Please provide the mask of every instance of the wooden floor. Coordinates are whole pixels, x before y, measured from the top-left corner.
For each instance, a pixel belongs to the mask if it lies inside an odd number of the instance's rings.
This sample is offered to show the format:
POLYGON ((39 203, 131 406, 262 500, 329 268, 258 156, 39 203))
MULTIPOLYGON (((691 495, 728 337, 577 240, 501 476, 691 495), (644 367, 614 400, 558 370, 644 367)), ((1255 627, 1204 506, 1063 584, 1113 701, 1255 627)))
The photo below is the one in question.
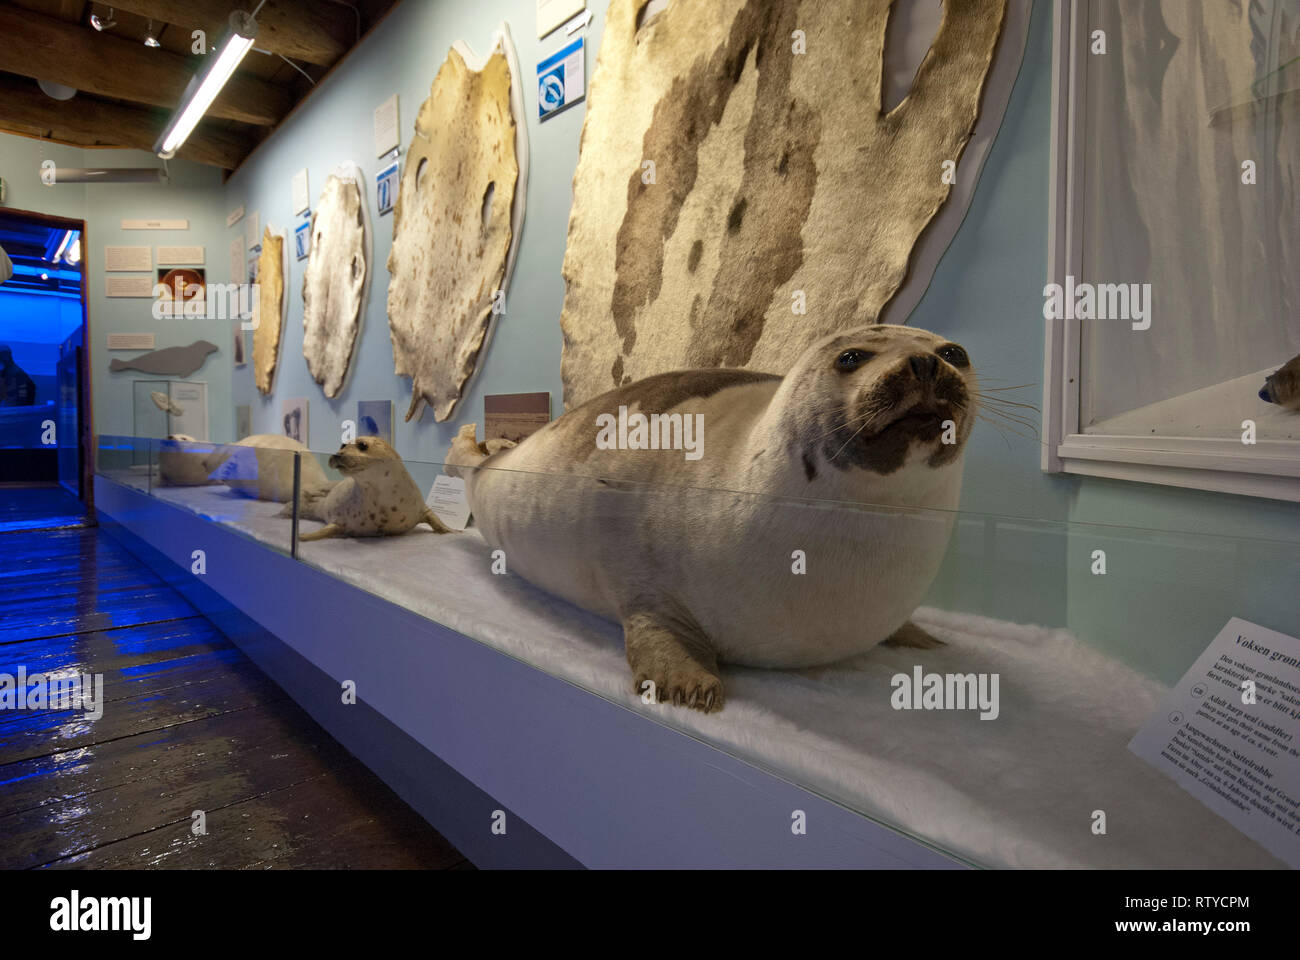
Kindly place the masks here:
POLYGON ((86 523, 86 509, 78 499, 57 485, 25 485, 0 483, 0 532, 80 526, 86 523))
POLYGON ((316 724, 186 602, 120 546, 94 528, 0 534, 0 673, 102 674, 104 707, 99 720, 78 711, 0 709, 0 868, 390 868, 473 869, 463 856, 316 724), (190 828, 194 810, 205 811, 207 834, 197 837, 190 828))

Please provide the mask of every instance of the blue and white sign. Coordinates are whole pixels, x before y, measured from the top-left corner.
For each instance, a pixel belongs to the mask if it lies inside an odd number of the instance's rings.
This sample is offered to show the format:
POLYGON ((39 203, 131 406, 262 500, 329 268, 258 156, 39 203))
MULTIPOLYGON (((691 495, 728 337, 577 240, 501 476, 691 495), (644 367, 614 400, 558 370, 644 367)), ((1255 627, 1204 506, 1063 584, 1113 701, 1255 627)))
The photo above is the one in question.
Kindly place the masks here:
POLYGON ((380 216, 390 213, 393 209, 398 187, 399 162, 395 161, 376 175, 377 191, 377 205, 380 216))
POLYGON ((537 65, 539 118, 543 120, 580 101, 585 97, 585 53, 584 38, 579 38, 537 65))
POLYGON ((310 252, 311 242, 311 224, 310 215, 294 229, 296 260, 306 259, 310 252))

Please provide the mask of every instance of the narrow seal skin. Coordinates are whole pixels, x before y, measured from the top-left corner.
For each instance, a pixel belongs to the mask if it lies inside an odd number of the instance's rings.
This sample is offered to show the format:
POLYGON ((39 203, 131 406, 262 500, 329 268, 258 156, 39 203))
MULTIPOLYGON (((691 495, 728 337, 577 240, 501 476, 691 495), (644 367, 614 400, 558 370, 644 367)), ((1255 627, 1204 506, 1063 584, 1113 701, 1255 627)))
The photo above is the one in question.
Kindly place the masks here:
MULTIPOLYGON (((330 466, 344 474, 344 479, 327 490, 304 491, 300 507, 300 516, 324 522, 327 526, 299 537, 304 543, 336 536, 368 537, 401 535, 408 532, 421 522, 426 523, 437 533, 451 532, 425 504, 420 492, 398 455, 388 443, 379 437, 364 437, 343 446, 329 460, 330 466)), ((291 504, 282 515, 290 515, 291 504)))
POLYGON ((475 425, 463 426, 447 457, 447 473, 464 477, 472 511, 488 545, 505 552, 509 569, 569 602, 622 623, 636 692, 709 712, 723 705, 718 663, 791 669, 829 663, 870 649, 881 642, 923 647, 939 643, 907 621, 933 580, 945 552, 959 499, 963 450, 974 420, 974 370, 964 349, 936 334, 910 327, 870 325, 825 337, 807 349, 785 377, 740 370, 699 370, 659 375, 621 387, 581 405, 511 448, 493 450, 475 441, 475 425), (702 427, 691 457, 682 430, 682 449, 611 449, 600 427, 624 412, 675 415, 702 427))

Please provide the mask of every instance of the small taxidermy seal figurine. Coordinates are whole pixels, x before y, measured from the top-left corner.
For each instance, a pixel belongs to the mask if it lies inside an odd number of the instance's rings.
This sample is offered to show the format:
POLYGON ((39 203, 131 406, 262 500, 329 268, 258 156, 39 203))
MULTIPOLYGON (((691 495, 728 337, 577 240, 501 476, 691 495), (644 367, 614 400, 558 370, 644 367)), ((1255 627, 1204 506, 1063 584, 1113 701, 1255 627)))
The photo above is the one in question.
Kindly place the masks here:
POLYGON ((1259 392, 1259 397, 1266 402, 1278 404, 1289 410, 1300 410, 1300 355, 1297 355, 1272 374, 1267 377, 1264 385, 1259 392))
POLYGON ((637 693, 709 712, 724 703, 718 663, 793 668, 831 663, 881 644, 932 647, 940 644, 908 620, 928 589, 945 554, 960 494, 963 450, 975 418, 975 371, 963 347, 937 334, 907 326, 871 325, 828 336, 808 348, 784 377, 734 368, 666 373, 620 387, 573 409, 513 447, 493 452, 475 442, 473 425, 462 428, 447 457, 449 474, 464 476, 470 505, 487 544, 504 552, 508 568, 574 604, 620 622, 637 693))
MULTIPOLYGON (((329 465, 346 477, 327 491, 305 491, 300 506, 300 516, 325 522, 326 526, 311 533, 300 535, 299 541, 313 541, 335 536, 369 537, 404 534, 423 521, 437 533, 451 532, 425 504, 420 492, 398 455, 388 443, 379 437, 361 437, 352 443, 343 445, 329 460, 329 465)), ((291 504, 281 515, 289 515, 292 509, 291 504)))

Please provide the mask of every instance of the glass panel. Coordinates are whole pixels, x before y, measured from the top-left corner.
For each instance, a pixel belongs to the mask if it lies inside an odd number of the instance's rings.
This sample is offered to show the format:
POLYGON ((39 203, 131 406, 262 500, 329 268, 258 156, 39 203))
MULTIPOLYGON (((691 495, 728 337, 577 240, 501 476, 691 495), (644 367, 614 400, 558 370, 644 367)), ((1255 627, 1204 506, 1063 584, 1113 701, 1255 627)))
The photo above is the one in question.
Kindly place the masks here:
MULTIPOLYGON (((1291 542, 795 498, 487 468, 454 468, 475 498, 498 508, 461 531, 436 533, 422 507, 446 466, 436 462, 382 462, 380 474, 365 476, 345 454, 302 453, 299 468, 297 560, 774 774, 976 866, 1223 867, 1278 865, 1269 854, 1129 750, 1128 744, 1218 632, 1235 616, 1290 635, 1300 635, 1300 550, 1291 542), (695 657, 658 664, 653 643, 658 631, 686 642, 695 657), (676 685, 703 705, 711 694, 723 709, 707 713, 672 703, 676 685), (1001 612, 1025 592, 1037 598, 1029 616, 1012 623, 1001 612), (932 710, 924 692, 934 677, 948 699, 932 710), (906 646, 878 643, 904 621, 906 646), (1106 836, 1093 832, 1097 810, 1109 817, 1106 836), (689 544, 671 539, 684 526, 692 531, 689 544), (631 667, 624 624, 634 631, 631 667)), ((293 505, 248 495, 295 498, 292 451, 160 442, 154 495, 283 552, 291 548, 293 505), (221 484, 179 485, 211 474, 221 484)), ((138 439, 101 437, 99 472, 139 487, 148 481, 132 464, 138 439)))
POLYGON ((1091 433, 1240 439, 1244 419, 1256 421, 1258 439, 1300 440, 1300 416, 1258 396, 1268 376, 1300 353, 1300 131, 1293 104, 1300 93, 1300 43, 1294 28, 1295 5, 1091 0, 1087 29, 1106 31, 1107 55, 1085 54, 1086 92, 1083 126, 1083 265, 1079 296, 1092 297, 1091 318, 1081 319, 1081 430, 1091 433))

